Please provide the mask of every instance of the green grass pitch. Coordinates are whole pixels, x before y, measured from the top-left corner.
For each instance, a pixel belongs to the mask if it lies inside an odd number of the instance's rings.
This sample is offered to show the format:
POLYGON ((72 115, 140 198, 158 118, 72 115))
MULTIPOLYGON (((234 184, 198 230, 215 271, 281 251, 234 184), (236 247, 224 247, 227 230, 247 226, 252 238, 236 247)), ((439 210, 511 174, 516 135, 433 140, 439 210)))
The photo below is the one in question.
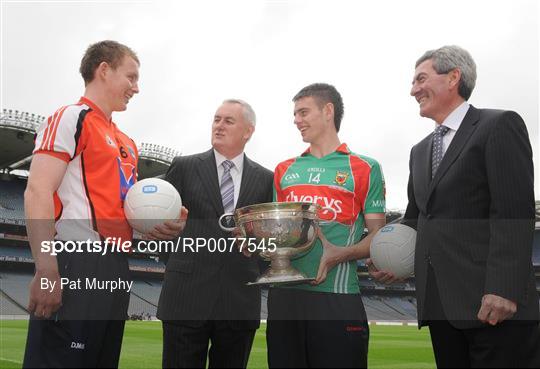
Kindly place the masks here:
MULTIPOLYGON (((434 360, 428 330, 424 329, 419 331, 416 327, 400 326, 370 326, 369 368, 435 368, 434 360)), ((161 368, 161 349, 162 331, 160 322, 127 322, 120 361, 120 368, 161 368)), ((2 320, 0 324, 0 368, 20 368, 22 363, 28 321, 16 321, 2 320)), ((265 325, 262 324, 256 335, 248 366, 248 368, 267 368, 265 334, 265 325)))

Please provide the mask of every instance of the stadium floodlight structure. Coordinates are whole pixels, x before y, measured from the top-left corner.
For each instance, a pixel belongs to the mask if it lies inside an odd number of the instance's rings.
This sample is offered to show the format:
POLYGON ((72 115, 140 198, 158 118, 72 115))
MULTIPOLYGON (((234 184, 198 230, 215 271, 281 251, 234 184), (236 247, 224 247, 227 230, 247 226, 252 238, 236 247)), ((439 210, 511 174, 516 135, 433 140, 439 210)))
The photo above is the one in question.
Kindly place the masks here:
POLYGON ((181 155, 181 152, 168 147, 163 146, 149 143, 143 143, 138 147, 139 153, 139 157, 143 157, 157 160, 167 164, 171 163, 175 156, 181 155))
POLYGON ((40 125, 46 118, 43 116, 32 113, 9 109, 3 108, 0 117, 0 126, 20 130, 24 130, 33 133, 35 133, 40 125))
POLYGON ((47 119, 43 116, 23 111, 3 108, 0 114, 0 169, 4 173, 9 173, 14 169, 27 169, 31 158, 32 151, 34 147, 34 136, 39 126, 47 119))
POLYGON ((181 152, 164 146, 148 143, 142 143, 138 148, 139 152, 138 175, 139 180, 142 179, 152 177, 158 177, 164 175, 167 171, 174 157, 181 155, 181 152))

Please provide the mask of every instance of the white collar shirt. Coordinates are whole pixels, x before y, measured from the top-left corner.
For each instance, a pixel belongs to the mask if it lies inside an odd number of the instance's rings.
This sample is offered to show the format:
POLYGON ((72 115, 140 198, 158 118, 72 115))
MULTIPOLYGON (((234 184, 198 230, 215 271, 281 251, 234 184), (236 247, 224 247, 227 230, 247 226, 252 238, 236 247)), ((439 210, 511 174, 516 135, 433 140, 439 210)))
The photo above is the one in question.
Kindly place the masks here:
MULTIPOLYGON (((242 153, 230 160, 235 165, 230 169, 230 173, 233 181, 234 187, 234 207, 236 208, 237 203, 240 192, 241 182, 243 170, 244 158, 244 153, 242 153)), ((224 161, 229 160, 224 156, 214 149, 218 178, 218 186, 220 186, 224 172, 224 168, 222 164, 224 161)))
POLYGON ((442 124, 443 125, 449 128, 448 132, 443 136, 443 155, 445 154, 462 122, 470 106, 467 101, 465 101, 460 105, 446 117, 442 124))

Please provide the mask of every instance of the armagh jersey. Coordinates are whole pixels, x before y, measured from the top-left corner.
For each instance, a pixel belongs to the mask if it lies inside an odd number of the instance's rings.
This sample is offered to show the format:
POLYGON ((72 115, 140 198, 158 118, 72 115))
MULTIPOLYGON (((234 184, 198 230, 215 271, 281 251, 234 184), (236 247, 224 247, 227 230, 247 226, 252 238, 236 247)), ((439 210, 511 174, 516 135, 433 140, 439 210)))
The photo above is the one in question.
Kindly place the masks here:
MULTIPOLYGON (((344 143, 332 153, 322 158, 316 158, 307 151, 299 157, 282 162, 276 167, 274 179, 274 200, 280 202, 310 202, 334 209, 338 215, 334 223, 320 226, 326 238, 335 245, 345 247, 350 246, 360 241, 364 230, 364 213, 385 213, 385 192, 383 175, 379 164, 373 159, 352 153, 344 143)), ((316 286, 305 284, 290 287, 315 291, 350 294, 359 292, 356 261, 351 261, 337 265, 329 272, 326 281, 316 286)), ((292 261, 293 266, 310 277, 316 277, 323 249, 318 238, 315 245, 308 254, 292 261)), ((325 219, 325 212, 320 215, 325 219)))
POLYGON ((68 163, 65 175, 54 197, 57 240, 98 240, 109 237, 120 237, 124 240, 131 240, 132 230, 124 216, 123 204, 127 191, 136 181, 138 154, 135 143, 118 129, 115 124, 107 119, 102 111, 92 102, 83 96, 77 104, 62 107, 42 124, 36 135, 34 154, 47 154, 63 160, 68 163))

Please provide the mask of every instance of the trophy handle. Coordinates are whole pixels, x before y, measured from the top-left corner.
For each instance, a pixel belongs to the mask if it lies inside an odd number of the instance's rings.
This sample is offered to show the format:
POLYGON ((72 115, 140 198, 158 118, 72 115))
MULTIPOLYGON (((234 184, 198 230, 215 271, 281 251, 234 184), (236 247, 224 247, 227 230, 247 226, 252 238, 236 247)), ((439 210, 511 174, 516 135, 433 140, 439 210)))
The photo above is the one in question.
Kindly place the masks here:
POLYGON ((331 220, 323 221, 319 221, 318 224, 321 225, 326 225, 331 223, 335 221, 337 217, 337 213, 336 210, 330 207, 323 207, 322 210, 328 210, 332 212, 333 213, 333 217, 331 220))
POLYGON ((222 230, 228 232, 232 232, 238 228, 236 227, 227 227, 222 224, 222 220, 226 217, 235 215, 232 213, 224 213, 220 218, 219 217, 218 224, 222 230))

